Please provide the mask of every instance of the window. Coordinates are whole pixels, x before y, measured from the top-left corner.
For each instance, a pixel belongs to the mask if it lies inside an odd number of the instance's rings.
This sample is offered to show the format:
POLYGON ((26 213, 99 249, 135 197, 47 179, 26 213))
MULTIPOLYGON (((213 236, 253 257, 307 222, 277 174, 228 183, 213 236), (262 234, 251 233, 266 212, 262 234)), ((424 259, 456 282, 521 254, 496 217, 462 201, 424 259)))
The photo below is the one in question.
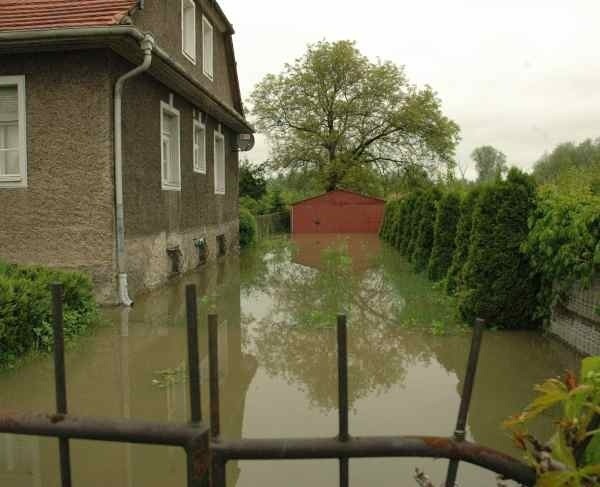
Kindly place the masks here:
POLYGON ((27 186, 26 157, 26 132, 25 109, 25 76, 0 76, 0 187, 18 188, 27 186))
POLYGON ((180 112, 168 104, 161 102, 161 160, 162 190, 181 190, 180 156, 180 112))
POLYGON ((203 73, 212 80, 213 78, 213 28, 211 23, 203 16, 202 20, 203 58, 203 73))
POLYGON ((189 60, 195 64, 196 60, 196 12, 194 0, 182 0, 182 52, 189 60))
POLYGON ((193 167, 195 172, 199 173, 206 174, 206 129, 204 124, 199 120, 194 120, 193 125, 193 167))
POLYGON ((214 136, 214 172, 215 190, 215 194, 225 194, 225 140, 223 134, 218 131, 215 131, 214 136))

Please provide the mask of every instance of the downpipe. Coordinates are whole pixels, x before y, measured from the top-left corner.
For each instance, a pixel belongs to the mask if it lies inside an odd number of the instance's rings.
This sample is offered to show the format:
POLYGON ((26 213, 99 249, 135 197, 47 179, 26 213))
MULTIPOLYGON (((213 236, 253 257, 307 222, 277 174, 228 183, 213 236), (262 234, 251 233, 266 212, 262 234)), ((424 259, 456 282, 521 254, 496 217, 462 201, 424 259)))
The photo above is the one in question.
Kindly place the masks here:
POLYGON ((144 55, 143 63, 122 76, 116 81, 114 91, 114 148, 115 170, 116 235, 117 266, 118 272, 118 290, 119 304, 126 306, 132 306, 133 302, 129 295, 128 288, 128 281, 126 257, 123 195, 123 165, 122 142, 122 100, 123 88, 126 81, 148 70, 151 64, 154 41, 153 37, 146 34, 139 43, 144 55))

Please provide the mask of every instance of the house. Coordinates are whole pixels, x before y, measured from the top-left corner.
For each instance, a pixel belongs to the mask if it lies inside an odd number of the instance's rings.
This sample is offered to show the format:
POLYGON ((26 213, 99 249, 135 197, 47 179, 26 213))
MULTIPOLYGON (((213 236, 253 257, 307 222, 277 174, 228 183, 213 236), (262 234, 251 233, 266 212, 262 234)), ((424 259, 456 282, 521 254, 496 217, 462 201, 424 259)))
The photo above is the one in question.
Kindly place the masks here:
POLYGON ((310 198, 294 203, 291 208, 291 233, 378 233, 382 222, 385 204, 384 200, 359 194, 351 191, 337 189, 315 197, 310 198))
POLYGON ((253 129, 244 118, 232 41, 234 30, 215 0, 0 0, 0 239, 0 260, 47 265, 90 272, 100 302, 131 304, 131 297, 238 247, 238 153, 252 138, 253 129))

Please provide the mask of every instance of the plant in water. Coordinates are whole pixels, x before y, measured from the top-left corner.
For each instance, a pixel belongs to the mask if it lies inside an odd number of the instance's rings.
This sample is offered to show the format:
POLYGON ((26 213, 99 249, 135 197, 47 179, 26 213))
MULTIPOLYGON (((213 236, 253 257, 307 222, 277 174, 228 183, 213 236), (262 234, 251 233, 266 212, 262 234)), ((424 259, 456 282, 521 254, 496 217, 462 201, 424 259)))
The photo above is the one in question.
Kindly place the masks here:
POLYGON ((520 414, 506 421, 505 425, 512 433, 516 445, 524 451, 527 462, 536 469, 538 476, 537 487, 590 487, 600 485, 600 394, 600 357, 591 357, 583 360, 579 377, 568 371, 564 379, 550 379, 535 388, 539 396, 520 414), (533 435, 528 429, 528 425, 542 415, 554 416, 554 432, 547 441, 543 441, 533 435))
POLYGON ((156 386, 162 389, 167 388, 173 385, 187 382, 187 370, 186 366, 183 361, 178 367, 161 370, 156 371, 153 373, 154 377, 152 380, 152 385, 156 386))

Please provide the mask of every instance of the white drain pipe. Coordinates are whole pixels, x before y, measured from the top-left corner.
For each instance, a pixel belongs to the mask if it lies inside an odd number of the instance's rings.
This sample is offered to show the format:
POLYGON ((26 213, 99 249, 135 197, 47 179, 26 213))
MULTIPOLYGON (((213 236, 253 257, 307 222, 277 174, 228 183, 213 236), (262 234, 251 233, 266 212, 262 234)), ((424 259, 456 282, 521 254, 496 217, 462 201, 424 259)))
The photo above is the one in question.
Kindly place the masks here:
POLYGON ((140 42, 140 46, 144 54, 144 58, 142 64, 120 77, 116 82, 114 92, 114 139, 115 185, 116 219, 116 242, 118 277, 118 289, 119 303, 125 306, 130 306, 134 303, 129 296, 128 289, 128 281, 126 261, 124 215, 123 194, 123 170, 122 137, 122 95, 124 83, 128 80, 148 70, 151 64, 154 39, 148 34, 140 42))

